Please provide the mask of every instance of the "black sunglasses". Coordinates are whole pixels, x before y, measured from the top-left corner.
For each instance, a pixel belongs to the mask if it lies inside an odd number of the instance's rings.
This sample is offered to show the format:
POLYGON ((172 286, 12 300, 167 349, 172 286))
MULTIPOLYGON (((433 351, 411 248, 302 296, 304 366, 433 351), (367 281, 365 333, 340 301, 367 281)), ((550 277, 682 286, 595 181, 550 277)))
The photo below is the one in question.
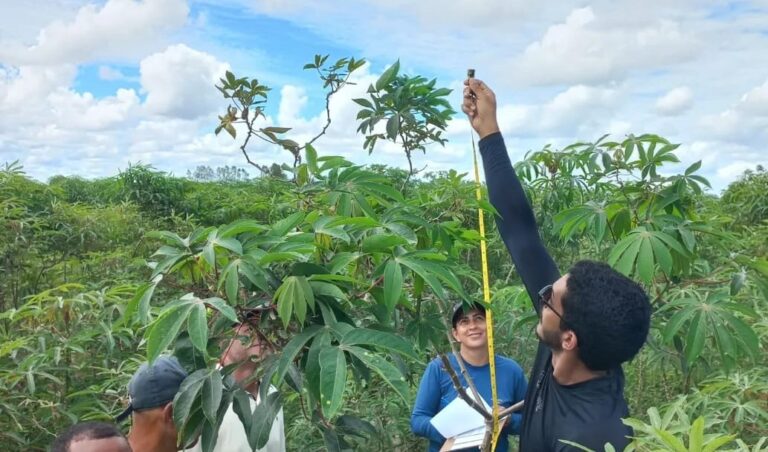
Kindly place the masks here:
POLYGON ((543 306, 545 306, 553 312, 561 321, 564 325, 568 325, 567 324, 563 317, 553 306, 551 302, 553 294, 553 285, 550 284, 542 288, 538 293, 539 300, 543 306))

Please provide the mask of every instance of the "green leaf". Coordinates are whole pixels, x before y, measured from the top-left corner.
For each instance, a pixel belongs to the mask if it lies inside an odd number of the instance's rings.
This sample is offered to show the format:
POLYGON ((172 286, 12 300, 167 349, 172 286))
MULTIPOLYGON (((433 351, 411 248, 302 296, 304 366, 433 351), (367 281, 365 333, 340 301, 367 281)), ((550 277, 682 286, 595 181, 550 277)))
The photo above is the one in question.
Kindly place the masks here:
POLYGON ((223 388, 221 375, 218 370, 214 369, 210 373, 204 382, 202 390, 202 403, 203 413, 210 423, 215 424, 217 421, 217 413, 221 401, 223 388))
POLYGON ((321 427, 322 432, 325 446, 327 452, 343 452, 345 449, 344 444, 338 434, 333 430, 325 427, 321 427))
MULTIPOLYGON (((722 328, 722 325, 717 324, 714 319, 710 318, 711 326, 712 329, 715 333, 715 337, 717 341, 718 348, 720 352, 724 357, 728 357, 732 359, 736 357, 736 350, 730 332, 726 328, 722 328)), ((725 358, 724 361, 728 361, 725 358)))
POLYGON ((273 392, 254 408, 252 416, 253 420, 249 437, 249 445, 254 449, 261 449, 268 443, 272 425, 282 406, 282 395, 278 392, 273 392))
POLYGON ((144 324, 148 321, 149 317, 150 302, 157 284, 163 278, 160 275, 157 280, 149 283, 142 284, 137 290, 135 295, 129 303, 124 316, 132 321, 135 314, 140 324, 144 324))
MULTIPOLYGON (((638 252, 643 240, 641 234, 634 234, 624 239, 629 242, 629 244, 615 265, 616 270, 626 275, 631 274, 638 252)), ((622 243, 621 241, 614 249, 614 252, 622 243)), ((613 250, 612 252, 609 261, 613 260, 613 250)))
POLYGON ((395 63, 385 70, 376 82, 375 87, 376 91, 381 91, 385 87, 389 85, 396 77, 399 71, 400 66, 399 59, 395 63))
MULTIPOLYGON (((338 300, 347 300, 347 296, 339 287, 334 284, 326 283, 328 282, 314 281, 310 280, 309 283, 312 289, 312 291, 315 297, 320 296, 325 296, 337 299, 338 300)), ((321 275, 314 275, 317 276, 323 276, 321 275)))
POLYGON ((303 324, 306 317, 307 309, 308 305, 314 309, 314 295, 311 286, 305 276, 288 276, 277 290, 274 296, 278 306, 278 314, 286 328, 293 312, 298 321, 303 324))
POLYGON ((346 361, 343 351, 336 347, 331 346, 322 349, 319 354, 320 372, 320 390, 322 411, 326 418, 333 418, 340 408, 346 383, 347 370, 346 367, 346 361))
POLYGON ((377 234, 365 238, 362 243, 362 250, 367 253, 382 252, 389 252, 394 246, 404 245, 408 243, 407 239, 397 235, 391 234, 377 234))
POLYGON ((386 125, 386 129, 388 138, 393 140, 396 139, 400 129, 400 114, 393 114, 388 120, 386 125))
POLYGON ((694 173, 700 169, 702 162, 703 161, 699 160, 688 167, 685 171, 685 175, 688 176, 694 173))
POLYGON ((305 147, 305 151, 306 159, 309 171, 313 175, 317 175, 320 173, 317 162, 317 152, 311 144, 307 143, 305 147))
POLYGON ((400 236, 405 239, 411 244, 416 244, 418 240, 416 235, 414 231, 409 227, 399 223, 387 223, 382 226, 387 229, 391 232, 395 234, 400 236))
POLYGON ((311 399, 310 403, 314 405, 320 401, 320 360, 319 355, 320 351, 331 344, 331 335, 326 328, 313 339, 312 343, 308 350, 306 357, 304 371, 304 375, 306 382, 306 387, 311 399))
POLYGON ((468 298, 461 283, 454 273, 450 271, 449 267, 445 263, 439 262, 435 262, 431 253, 414 252, 403 256, 398 257, 398 261, 412 269, 426 280, 435 291, 433 284, 425 275, 436 275, 464 300, 468 298))
POLYGON ((403 285, 403 276, 401 267, 394 258, 387 262, 384 272, 384 283, 383 287, 384 291, 384 298, 385 304, 389 312, 393 312, 401 296, 403 285))
POLYGON ((397 368, 382 357, 372 352, 358 347, 349 346, 344 348, 351 353, 369 368, 377 373, 388 385, 392 387, 403 400, 409 402, 409 389, 406 380, 397 368))
POLYGON ((287 132, 291 130, 291 128, 283 127, 267 127, 260 130, 268 132, 275 134, 282 134, 287 132))
POLYGON ((345 433, 357 436, 361 438, 369 438, 378 433, 377 429, 369 422, 356 416, 350 415, 342 415, 337 419, 335 423, 339 430, 343 431, 345 433))
POLYGON ((253 220, 238 220, 222 227, 218 231, 218 236, 224 239, 229 238, 233 238, 242 233, 259 233, 267 230, 267 227, 253 220))
POLYGON ((224 248, 238 255, 242 255, 243 252, 242 245, 236 238, 228 238, 216 237, 213 241, 213 245, 224 248))
POLYGON ((208 328, 205 307, 201 302, 192 307, 188 321, 188 331, 191 342, 197 349, 207 355, 208 328))
POLYGON ((242 259, 239 270, 254 286, 263 291, 271 291, 270 287, 267 281, 267 275, 263 269, 258 264, 255 258, 249 255, 245 255, 242 259))
POLYGON ((250 433, 252 429, 253 420, 251 402, 253 400, 249 393, 239 387, 235 387, 233 391, 233 395, 232 408, 242 424, 247 437, 250 437, 250 433))
POLYGON ((650 284, 653 279, 654 272, 653 250, 649 239, 642 239, 637 258, 637 272, 640 277, 646 284, 650 284))
POLYGON ((224 282, 227 299, 231 305, 237 305, 239 285, 239 267, 241 262, 239 259, 235 259, 228 264, 221 273, 219 281, 219 289, 224 282))
POLYGON ((311 285, 305 276, 298 276, 296 277, 301 288, 301 291, 304 298, 304 302, 314 311, 315 303, 314 292, 311 285))
POLYGON ((202 300, 203 302, 211 306, 223 315, 228 319, 233 322, 237 322, 238 320, 235 310, 222 299, 217 297, 213 297, 202 300))
POLYGON ((364 98, 356 98, 351 100, 361 106, 372 110, 376 108, 374 106, 368 99, 364 98))
POLYGON ((160 239, 173 246, 180 248, 186 248, 190 245, 177 234, 169 231, 151 231, 146 234, 146 237, 160 239))
POLYGON ((738 338, 745 346, 746 351, 753 357, 753 359, 759 356, 760 340, 756 333, 745 323, 728 312, 722 312, 721 315, 726 319, 728 323, 734 330, 738 338))
POLYGON ((345 346, 366 345, 384 349, 402 354, 410 357, 418 360, 418 356, 414 350, 413 344, 400 336, 390 333, 382 331, 363 328, 355 328, 344 335, 341 341, 341 345, 345 346))
MULTIPOLYGON (((443 300, 447 300, 444 288, 438 279, 434 277, 432 273, 423 266, 423 261, 412 260, 404 257, 397 258, 401 263, 409 268, 420 277, 423 281, 427 283, 437 297, 443 300)), ((415 284, 419 280, 414 280, 415 284)))
POLYGON ((213 241, 209 241, 203 248, 200 254, 207 264, 211 267, 215 267, 216 263, 216 258, 213 241))
POLYGON ((345 270, 347 266, 362 256, 362 254, 358 253, 343 252, 335 255, 331 260, 328 266, 330 273, 342 273, 342 270, 345 270))
POLYGON ((689 435, 689 451, 699 451, 702 449, 704 442, 704 418, 700 415, 693 423, 690 430, 689 435))
POLYGON ((672 257, 668 249, 661 240, 654 236, 650 238, 650 243, 653 249, 654 255, 656 261, 659 265, 662 270, 666 273, 670 273, 672 269, 673 261, 672 257))
POLYGON ((153 362, 171 343, 178 335, 180 328, 185 322, 193 306, 190 304, 182 304, 170 308, 163 311, 158 317, 148 328, 146 335, 147 341, 147 357, 149 362, 153 362))
POLYGON ((295 213, 273 224, 273 225, 270 231, 270 235, 275 236, 284 236, 290 231, 300 224, 304 217, 304 212, 295 212, 295 213))
POLYGON ((662 430, 657 428, 653 428, 653 430, 658 437, 662 440, 663 444, 675 452, 688 452, 684 445, 682 441, 666 430, 662 430))
POLYGON ((292 338, 285 347, 284 347, 280 356, 278 367, 276 372, 277 378, 277 382, 282 382, 289 367, 299 353, 308 341, 321 331, 325 330, 318 325, 312 325, 305 329, 300 333, 292 338))
POLYGON ((206 380, 210 371, 209 369, 201 369, 194 372, 185 378, 174 398, 173 407, 173 415, 174 421, 179 431, 183 430, 183 427, 189 418, 192 408, 196 401, 204 383, 206 380))
POLYGON ((673 337, 678 333, 682 326, 686 321, 690 319, 694 311, 689 309, 683 309, 674 314, 667 323, 664 329, 663 335, 664 341, 668 343, 672 343, 673 337))
POLYGON ((691 364, 699 357, 703 349, 705 340, 705 332, 706 326, 704 321, 702 321, 703 313, 700 311, 694 315, 689 327, 688 333, 686 337, 685 357, 687 362, 691 364))
MULTIPOLYGON (((722 447, 736 439, 738 437, 735 435, 728 435, 724 436, 720 436, 709 441, 707 443, 701 450, 701 452, 713 452, 718 450, 722 447)), ((757 448, 764 442, 765 438, 766 437, 762 437, 757 446, 752 450, 754 451, 765 450, 757 448)))

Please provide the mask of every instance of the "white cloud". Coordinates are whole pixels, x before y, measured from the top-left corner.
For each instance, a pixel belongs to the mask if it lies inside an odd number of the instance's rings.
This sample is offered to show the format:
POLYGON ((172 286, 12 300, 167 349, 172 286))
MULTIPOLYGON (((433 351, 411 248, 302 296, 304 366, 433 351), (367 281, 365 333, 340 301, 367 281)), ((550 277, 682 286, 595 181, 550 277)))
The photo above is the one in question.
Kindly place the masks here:
POLYGON ((737 179, 741 175, 747 170, 750 169, 754 170, 756 166, 755 162, 739 160, 741 161, 736 161, 718 169, 716 174, 718 178, 731 181, 737 179))
POLYGON ((696 173, 707 178, 716 192, 720 191, 733 181, 747 169, 753 169, 759 164, 768 165, 768 156, 750 146, 727 141, 713 140, 709 141, 697 140, 689 143, 682 143, 675 154, 682 160, 679 164, 665 166, 666 172, 682 172, 689 166, 697 161, 701 160, 702 164, 701 169, 696 173))
POLYGON ((754 88, 742 96, 739 108, 745 112, 761 116, 768 116, 768 78, 762 85, 754 88))
POLYGON ((98 75, 101 80, 109 81, 113 81, 128 80, 129 78, 118 69, 105 65, 101 65, 98 69, 98 75))
MULTIPOLYGON (((497 112, 501 129, 506 132, 526 136, 534 135, 557 136, 568 136, 572 137, 599 133, 605 129, 604 119, 610 117, 617 107, 622 97, 620 89, 611 87, 604 88, 581 85, 576 85, 558 93, 551 99, 543 103, 520 104, 506 103, 499 106, 497 112)), ((610 126, 618 130, 623 130, 626 126, 624 121, 614 121, 610 126)))
POLYGON ((37 66, 5 67, 0 76, 0 124, 13 120, 20 123, 28 122, 32 116, 37 115, 45 111, 44 102, 48 95, 57 90, 68 87, 74 80, 78 69, 70 64, 64 66, 37 66))
POLYGON ((279 124, 285 124, 295 122, 300 118, 302 110, 305 108, 308 102, 308 98, 306 92, 303 88, 290 85, 284 85, 280 92, 280 102, 277 120, 279 124))
MULTIPOLYGON (((34 6, 4 5, 0 25, 0 101, 0 161, 20 159, 42 179, 59 171, 89 176, 114 174, 117 168, 141 160, 180 174, 198 164, 245 164, 234 139, 211 133, 225 102, 213 87, 220 69, 229 63, 239 74, 253 76, 272 85, 270 113, 262 124, 294 127, 287 135, 301 143, 313 137, 325 124, 322 95, 315 85, 306 84, 299 67, 285 69, 285 63, 331 46, 335 56, 353 55, 370 57, 376 70, 400 57, 406 72, 438 77, 440 87, 461 78, 466 67, 475 67, 499 94, 499 119, 513 158, 551 142, 556 147, 610 133, 619 138, 627 133, 658 133, 683 145, 678 153, 684 167, 702 158, 702 172, 718 188, 748 163, 765 163, 765 143, 768 139, 766 35, 754 32, 765 28, 767 14, 754 1, 728 9, 712 1, 593 0, 576 9, 572 2, 554 0, 545 8, 532 8, 522 0, 471 2, 467 0, 425 0, 421 2, 364 0, 351 9, 347 3, 324 0, 196 0, 191 16, 185 0, 48 0, 34 6), (275 25, 260 13, 289 22, 301 39, 277 44, 249 39, 261 25, 275 25), (94 66, 105 84, 89 77, 94 66), (104 87, 123 87, 104 94, 104 87), (322 48, 306 49, 307 41, 322 48)), ((315 145, 321 155, 340 154, 357 163, 378 162, 406 166, 399 147, 383 142, 370 157, 362 148, 363 137, 355 133, 357 106, 349 99, 362 96, 373 75, 368 67, 354 78, 360 85, 347 87, 331 101, 332 125, 315 145)), ((414 157, 418 168, 469 170, 471 163, 468 122, 460 115, 449 124, 447 148, 436 146, 414 157)), ((291 160, 286 151, 253 139, 249 154, 260 163, 291 160)), ((460 94, 450 100, 457 107, 460 94)))
POLYGON ((672 115, 677 115, 687 110, 692 106, 693 100, 693 94, 690 88, 683 86, 685 87, 678 87, 671 90, 657 100, 656 105, 656 111, 663 115, 674 116, 672 115))
POLYGON ((548 130, 564 127, 569 127, 582 124, 593 119, 605 117, 609 111, 615 107, 619 97, 618 90, 611 88, 599 88, 581 85, 576 85, 559 94, 549 103, 544 108, 542 114, 542 129, 548 130))
POLYGON ((118 126, 131 119, 139 107, 140 101, 135 91, 131 89, 118 89, 116 95, 97 99, 90 93, 79 93, 69 90, 61 90, 51 94, 48 99, 52 114, 56 125, 65 129, 84 130, 101 130, 118 126))
POLYGON ((165 51, 151 55, 142 60, 140 64, 140 76, 142 88, 147 92, 145 107, 149 113, 154 114, 189 119, 211 114, 223 105, 223 99, 215 85, 229 66, 206 53, 192 49, 183 44, 169 46, 165 51))
POLYGON ((745 93, 736 104, 718 114, 705 116, 701 121, 706 133, 724 139, 761 143, 768 138, 768 80, 762 85, 758 86, 745 93))
POLYGON ((70 22, 56 21, 41 30, 34 45, 27 47, 20 43, 6 40, 0 43, 0 59, 15 65, 34 64, 52 65, 80 63, 100 59, 134 59, 157 45, 158 41, 170 30, 180 27, 185 23, 189 10, 185 0, 110 0, 101 7, 91 4, 82 7, 70 22))
POLYGON ((607 19, 601 20, 591 6, 572 10, 564 22, 550 26, 539 40, 528 45, 519 60, 513 65, 515 74, 532 84, 589 83, 610 81, 623 78, 632 70, 646 70, 663 65, 676 63, 692 56, 697 47, 695 39, 676 22, 661 20, 643 27, 630 28, 618 25, 607 19))

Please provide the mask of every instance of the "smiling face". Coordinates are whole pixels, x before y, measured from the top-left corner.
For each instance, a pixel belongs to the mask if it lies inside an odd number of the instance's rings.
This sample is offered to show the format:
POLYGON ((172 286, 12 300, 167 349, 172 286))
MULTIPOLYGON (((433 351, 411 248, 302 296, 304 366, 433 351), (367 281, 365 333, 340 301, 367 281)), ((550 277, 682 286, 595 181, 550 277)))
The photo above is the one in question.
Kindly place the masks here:
POLYGON ((487 347, 486 323, 485 314, 479 310, 473 310, 462 314, 457 321, 455 326, 452 331, 454 339, 461 344, 461 349, 470 349, 483 348, 487 347))

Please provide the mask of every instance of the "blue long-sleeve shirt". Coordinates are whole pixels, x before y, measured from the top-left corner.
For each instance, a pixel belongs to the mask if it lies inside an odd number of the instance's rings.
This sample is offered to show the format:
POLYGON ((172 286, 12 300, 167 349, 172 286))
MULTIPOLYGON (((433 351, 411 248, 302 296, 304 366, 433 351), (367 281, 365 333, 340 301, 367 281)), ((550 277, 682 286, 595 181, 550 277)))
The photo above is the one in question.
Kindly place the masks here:
MULTIPOLYGON (((411 418, 411 429, 415 434, 429 439, 429 452, 438 452, 446 440, 430 422, 432 418, 458 396, 448 374, 439 358, 435 358, 428 365, 421 380, 411 418)), ((524 398, 528 386, 522 368, 513 360, 496 354, 495 360, 497 389, 500 407, 508 407, 524 398)), ((481 396, 490 407, 492 404, 490 370, 490 365, 476 366, 465 363, 469 374, 481 396)), ((521 414, 514 412, 509 422, 502 431, 496 448, 496 452, 506 452, 510 446, 507 435, 520 433, 521 414)), ((451 354, 449 360, 463 386, 468 387, 455 357, 451 354)))

